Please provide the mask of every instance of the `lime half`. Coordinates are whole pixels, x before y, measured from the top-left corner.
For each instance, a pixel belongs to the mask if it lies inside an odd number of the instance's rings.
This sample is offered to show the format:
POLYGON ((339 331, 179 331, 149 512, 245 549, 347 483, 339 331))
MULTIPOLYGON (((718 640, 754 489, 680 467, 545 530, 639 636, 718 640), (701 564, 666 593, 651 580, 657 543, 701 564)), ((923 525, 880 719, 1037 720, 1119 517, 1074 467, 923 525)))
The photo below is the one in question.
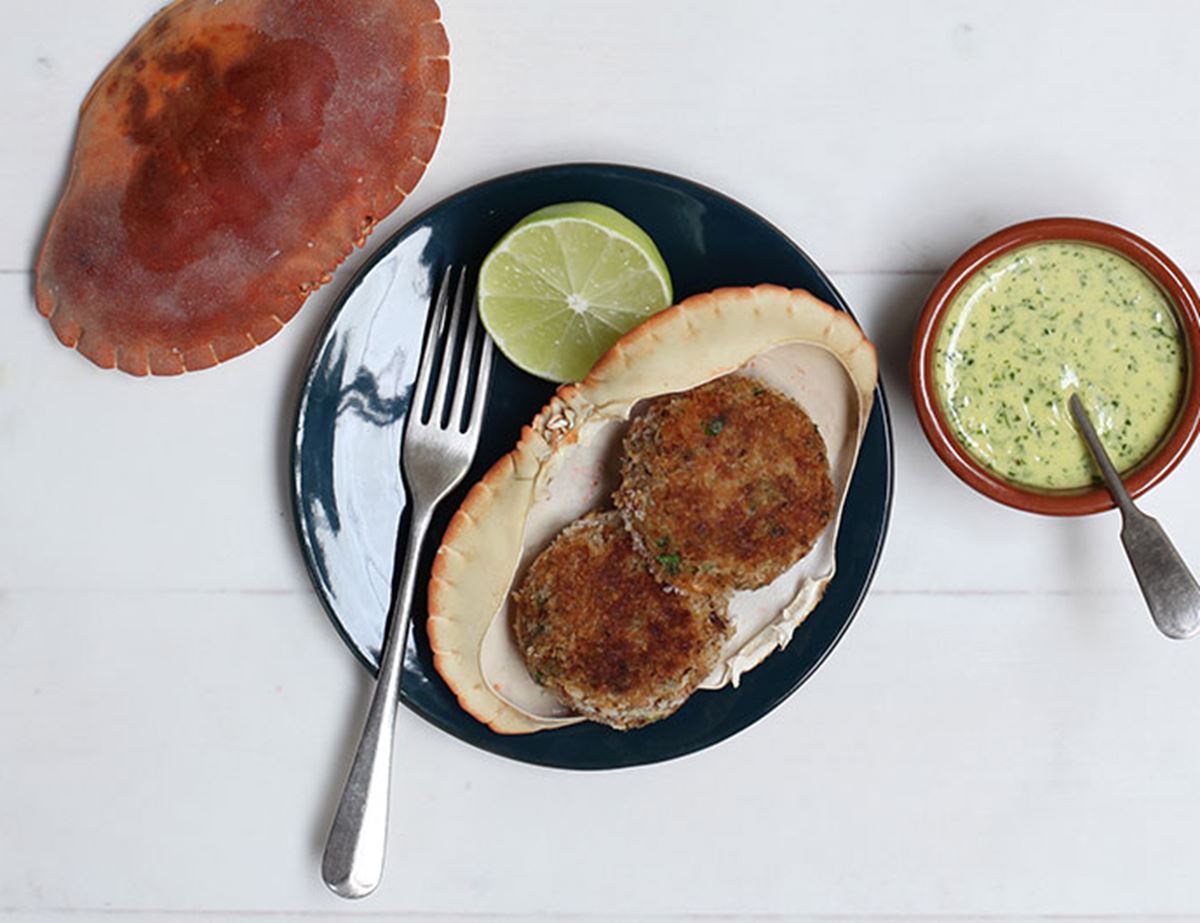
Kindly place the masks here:
POLYGON ((666 265, 650 236, 613 208, 590 202, 572 202, 545 207, 527 216, 504 236, 485 259, 479 275, 478 300, 482 322, 503 353, 520 368, 536 376, 557 382, 580 381, 619 337, 672 303, 672 288, 666 265))

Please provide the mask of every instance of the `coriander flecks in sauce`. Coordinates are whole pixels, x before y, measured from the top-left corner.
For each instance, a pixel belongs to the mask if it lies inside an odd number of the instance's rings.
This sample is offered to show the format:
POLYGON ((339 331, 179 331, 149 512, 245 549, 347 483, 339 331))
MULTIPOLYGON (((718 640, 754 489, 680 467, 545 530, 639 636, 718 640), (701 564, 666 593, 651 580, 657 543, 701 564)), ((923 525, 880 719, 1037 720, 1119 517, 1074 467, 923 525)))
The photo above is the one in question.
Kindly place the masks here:
POLYGON ((935 344, 934 375, 943 411, 957 439, 974 458, 1004 478, 1037 488, 1070 488, 1091 485, 1097 472, 1074 426, 1067 401, 1077 390, 1118 470, 1128 470, 1144 459, 1168 432, 1175 417, 1186 380, 1186 356, 1175 314, 1166 296, 1142 270, 1121 255, 1093 245, 1064 241, 1030 245, 1003 255, 970 278, 948 308, 935 344))

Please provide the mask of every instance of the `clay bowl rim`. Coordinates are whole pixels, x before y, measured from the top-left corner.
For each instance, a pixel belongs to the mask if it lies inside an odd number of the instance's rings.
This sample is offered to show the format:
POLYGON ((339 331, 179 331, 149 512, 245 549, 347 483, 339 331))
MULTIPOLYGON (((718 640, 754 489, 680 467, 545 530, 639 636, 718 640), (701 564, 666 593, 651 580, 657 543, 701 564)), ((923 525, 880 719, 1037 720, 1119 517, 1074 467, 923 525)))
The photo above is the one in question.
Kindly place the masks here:
POLYGON ((1127 257, 1156 281, 1174 307, 1185 344, 1187 378, 1179 410, 1170 432, 1150 456, 1122 478, 1132 498, 1140 496, 1165 479, 1185 457, 1200 430, 1200 377, 1195 373, 1200 352, 1200 298, 1182 271, 1157 247, 1130 231, 1097 220, 1069 217, 1031 219, 1002 229, 973 245, 940 278, 926 302, 918 322, 910 368, 911 381, 918 417, 932 449, 957 477, 992 500, 1023 511, 1053 516, 1076 516, 1113 510, 1116 504, 1103 486, 1045 492, 1006 481, 976 462, 955 439, 939 405, 933 373, 933 347, 945 313, 964 283, 985 265, 1008 252, 1032 244, 1050 241, 1078 242, 1096 245, 1127 257))

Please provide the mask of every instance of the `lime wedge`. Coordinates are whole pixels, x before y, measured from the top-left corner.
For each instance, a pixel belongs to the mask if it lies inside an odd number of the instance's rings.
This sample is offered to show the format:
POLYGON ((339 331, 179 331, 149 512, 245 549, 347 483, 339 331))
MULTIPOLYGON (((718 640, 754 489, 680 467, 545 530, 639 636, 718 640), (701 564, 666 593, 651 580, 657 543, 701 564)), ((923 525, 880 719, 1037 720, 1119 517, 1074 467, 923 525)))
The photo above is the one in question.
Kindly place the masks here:
POLYGON ((536 376, 557 382, 580 381, 620 336, 672 303, 672 288, 666 265, 651 238, 622 214, 606 206, 588 201, 552 205, 530 214, 509 231, 488 254, 479 273, 478 302, 482 322, 502 352, 518 367, 536 376))

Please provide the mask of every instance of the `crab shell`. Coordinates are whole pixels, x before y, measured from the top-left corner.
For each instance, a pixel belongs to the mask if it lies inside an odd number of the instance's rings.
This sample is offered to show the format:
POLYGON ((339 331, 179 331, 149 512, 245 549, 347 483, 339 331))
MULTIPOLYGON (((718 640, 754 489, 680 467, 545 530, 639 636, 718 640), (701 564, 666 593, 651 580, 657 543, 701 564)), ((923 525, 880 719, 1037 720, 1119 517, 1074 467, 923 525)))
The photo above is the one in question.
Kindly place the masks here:
POLYGON ((498 733, 531 733, 582 721, 531 680, 517 649, 507 617, 511 593, 532 561, 565 525, 592 509, 605 506, 616 483, 621 441, 630 417, 647 398, 690 389, 733 371, 759 378, 797 400, 819 427, 829 455, 838 513, 811 551, 788 571, 760 590, 735 593, 729 606, 735 632, 704 689, 736 684, 740 676, 787 643, 795 629, 816 605, 833 575, 837 525, 873 400, 878 371, 875 351, 851 317, 802 291, 763 284, 752 288, 729 288, 694 296, 648 320, 617 342, 582 382, 563 386, 523 432, 515 449, 505 456, 472 488, 450 522, 434 563, 429 590, 428 632, 437 668, 466 711, 498 733))
POLYGON ((274 335, 377 223, 400 204, 422 175, 440 136, 449 79, 448 44, 435 0, 175 0, 156 15, 102 73, 82 105, 70 176, 43 243, 36 270, 36 304, 62 342, 101 366, 139 375, 167 375, 206 368, 245 352, 274 335))

